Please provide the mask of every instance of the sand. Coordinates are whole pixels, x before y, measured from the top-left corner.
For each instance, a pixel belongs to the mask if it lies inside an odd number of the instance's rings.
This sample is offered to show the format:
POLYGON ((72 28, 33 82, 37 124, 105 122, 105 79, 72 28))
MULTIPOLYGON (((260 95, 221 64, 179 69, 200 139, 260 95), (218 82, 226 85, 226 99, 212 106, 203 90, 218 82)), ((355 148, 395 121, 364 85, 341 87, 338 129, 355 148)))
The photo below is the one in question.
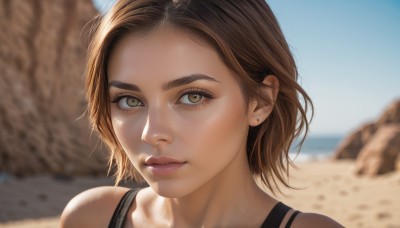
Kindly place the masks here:
MULTIPOLYGON (((285 190, 285 195, 276 195, 281 201, 299 210, 306 212, 314 212, 324 214, 334 219, 347 227, 375 227, 400 228, 400 171, 373 178, 369 177, 358 177, 353 174, 354 161, 314 161, 298 164, 299 170, 292 170, 292 177, 290 183, 302 190, 285 190)), ((26 228, 37 227, 57 227, 60 214, 67 201, 79 192, 92 187, 104 185, 112 185, 112 181, 107 178, 80 178, 68 179, 43 176, 26 179, 8 179, 0 181, 0 227, 26 228)))
POLYGON ((302 190, 285 190, 285 196, 278 196, 283 202, 299 210, 306 212, 313 212, 326 215, 336 220, 346 227, 375 227, 400 228, 400 171, 377 177, 359 177, 353 174, 354 165, 353 161, 326 161, 322 162, 310 162, 298 165, 299 170, 293 170, 293 177, 290 183, 302 190))

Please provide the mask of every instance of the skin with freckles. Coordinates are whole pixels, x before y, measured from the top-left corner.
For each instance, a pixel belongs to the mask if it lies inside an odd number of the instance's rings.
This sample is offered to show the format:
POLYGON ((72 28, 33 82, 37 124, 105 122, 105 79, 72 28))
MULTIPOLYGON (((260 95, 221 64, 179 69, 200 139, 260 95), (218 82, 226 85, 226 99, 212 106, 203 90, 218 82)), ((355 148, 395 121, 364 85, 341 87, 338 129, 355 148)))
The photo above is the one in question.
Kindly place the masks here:
MULTIPOLYGON (((109 91, 111 100, 111 118, 114 131, 122 147, 134 166, 152 188, 143 191, 146 196, 154 199, 150 202, 159 204, 158 210, 166 207, 165 216, 178 210, 183 216, 175 221, 184 220, 181 224, 192 225, 195 220, 217 222, 226 208, 236 209, 230 197, 239 197, 238 186, 248 186, 243 194, 255 196, 253 201, 249 201, 254 205, 259 205, 263 210, 253 205, 254 211, 262 222, 264 216, 272 199, 261 191, 255 184, 251 174, 246 156, 246 142, 249 126, 266 118, 273 107, 257 108, 257 102, 246 103, 234 74, 223 62, 215 51, 206 44, 195 40, 187 34, 174 28, 162 28, 145 37, 132 34, 122 38, 115 47, 108 62, 108 78, 110 87, 109 91), (168 175, 154 175, 145 163, 146 159, 164 156, 183 162, 181 166, 168 175), (182 83, 170 83, 183 78, 192 78, 182 83)), ((220 222, 234 221, 233 217, 220 222)), ((236 213, 249 213, 247 210, 236 213)), ((238 205, 244 204, 238 200, 238 205)), ((141 213, 139 208, 135 213, 141 213)), ((163 214, 159 212, 151 215, 163 214)), ((138 203, 141 197, 139 192, 138 203)))

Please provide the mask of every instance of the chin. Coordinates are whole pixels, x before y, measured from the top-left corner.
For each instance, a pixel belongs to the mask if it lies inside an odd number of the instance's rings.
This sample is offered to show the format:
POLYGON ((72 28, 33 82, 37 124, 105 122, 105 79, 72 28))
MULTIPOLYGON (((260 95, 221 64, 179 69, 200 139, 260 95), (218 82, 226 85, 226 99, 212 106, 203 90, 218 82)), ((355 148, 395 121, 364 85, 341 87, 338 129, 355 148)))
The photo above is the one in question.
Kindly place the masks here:
POLYGON ((162 179, 164 180, 150 181, 148 182, 149 186, 159 195, 166 198, 179 198, 184 197, 188 195, 195 190, 194 189, 189 183, 183 183, 183 181, 181 181, 170 179, 162 179))

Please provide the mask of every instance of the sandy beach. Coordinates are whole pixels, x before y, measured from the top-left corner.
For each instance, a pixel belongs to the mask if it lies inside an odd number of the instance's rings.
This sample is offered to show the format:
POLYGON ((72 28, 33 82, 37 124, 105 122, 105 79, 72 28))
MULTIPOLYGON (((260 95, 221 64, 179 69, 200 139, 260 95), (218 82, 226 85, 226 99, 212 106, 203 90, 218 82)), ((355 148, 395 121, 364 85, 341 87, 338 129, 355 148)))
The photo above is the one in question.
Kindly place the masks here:
POLYGON ((336 220, 346 227, 373 227, 400 228, 400 172, 392 173, 377 177, 358 177, 353 174, 354 165, 354 161, 325 161, 323 162, 310 162, 298 165, 299 170, 294 170, 291 184, 302 189, 298 190, 285 191, 286 196, 278 196, 279 199, 295 208, 305 212, 314 212, 324 214, 336 220))
MULTIPOLYGON (((400 171, 377 177, 358 177, 353 174, 354 161, 312 161, 298 164, 298 170, 292 169, 291 185, 301 190, 285 190, 283 195, 275 196, 285 203, 301 211, 321 213, 331 217, 347 227, 375 227, 400 228, 400 171)), ((71 179, 43 176, 34 178, 20 179, 7 179, 0 181, 0 227, 26 228, 37 227, 57 227, 60 213, 69 199, 83 190, 97 186, 106 185, 112 185, 112 181, 108 178, 77 178, 71 179)))

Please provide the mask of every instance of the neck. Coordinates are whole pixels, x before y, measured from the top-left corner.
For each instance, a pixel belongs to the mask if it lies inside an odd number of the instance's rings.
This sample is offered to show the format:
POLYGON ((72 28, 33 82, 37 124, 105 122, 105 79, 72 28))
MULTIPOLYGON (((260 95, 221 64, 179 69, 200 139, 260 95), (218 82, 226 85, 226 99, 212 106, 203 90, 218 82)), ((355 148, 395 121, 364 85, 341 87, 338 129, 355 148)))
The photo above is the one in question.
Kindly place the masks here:
MULTIPOLYGON (((179 198, 164 198, 164 205, 168 208, 167 213, 172 220, 170 220, 171 225, 175 227, 208 227, 210 226, 227 227, 240 224, 241 222, 246 221, 246 226, 250 225, 247 221, 253 221, 255 226, 259 226, 262 222, 269 208, 274 204, 275 200, 270 197, 257 186, 246 161, 246 164, 232 164, 207 183, 187 196, 179 198)), ((240 162, 247 159, 236 159, 240 162)))

